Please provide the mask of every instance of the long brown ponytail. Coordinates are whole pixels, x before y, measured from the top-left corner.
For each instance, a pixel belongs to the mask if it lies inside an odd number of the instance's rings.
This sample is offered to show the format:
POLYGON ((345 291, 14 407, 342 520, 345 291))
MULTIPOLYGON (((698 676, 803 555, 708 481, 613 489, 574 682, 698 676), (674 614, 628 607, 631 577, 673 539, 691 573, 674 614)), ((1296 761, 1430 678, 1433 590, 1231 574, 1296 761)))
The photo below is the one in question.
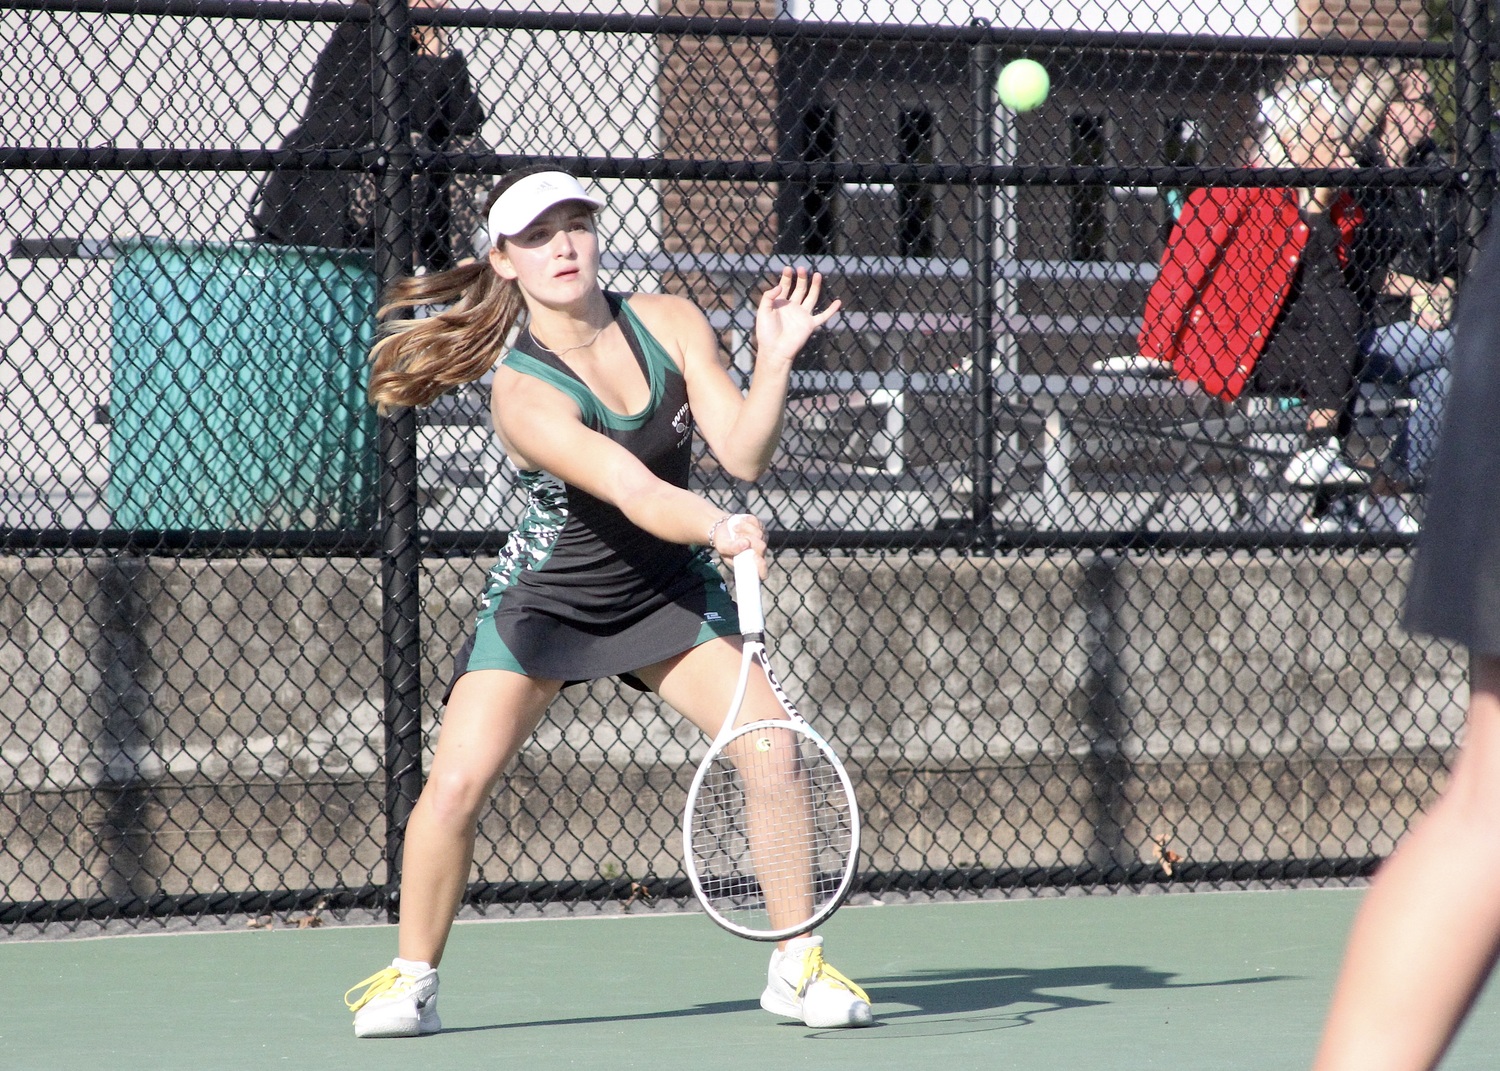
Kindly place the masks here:
POLYGON ((378 314, 382 320, 381 337, 371 349, 372 371, 367 395, 383 414, 397 407, 425 406, 453 387, 479 379, 493 366, 525 308, 517 285, 496 275, 487 261, 482 260, 430 275, 402 278, 389 288, 378 314), (420 319, 384 319, 392 312, 430 305, 450 305, 440 313, 420 319))
MULTIPOLYGON (((377 315, 382 322, 379 339, 371 350, 372 369, 367 396, 383 415, 398 407, 425 406, 453 387, 479 379, 492 367, 526 309, 518 285, 497 276, 487 261, 482 259, 439 273, 401 278, 387 289, 377 315), (415 319, 404 317, 386 319, 391 314, 424 306, 448 306, 437 314, 415 319)), ((508 173, 494 188, 486 201, 485 216, 500 194, 525 175, 550 169, 532 166, 508 173)))

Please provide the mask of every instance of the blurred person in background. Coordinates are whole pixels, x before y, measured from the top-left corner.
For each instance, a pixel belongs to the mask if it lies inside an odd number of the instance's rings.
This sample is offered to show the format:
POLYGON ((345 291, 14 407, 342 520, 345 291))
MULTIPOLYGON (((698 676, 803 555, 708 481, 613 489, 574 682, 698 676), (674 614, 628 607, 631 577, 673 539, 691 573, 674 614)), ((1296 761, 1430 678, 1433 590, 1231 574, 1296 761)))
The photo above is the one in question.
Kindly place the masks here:
MULTIPOLYGON (((328 248, 370 248, 374 245, 373 218, 377 193, 376 176, 357 170, 287 170, 272 171, 258 189, 249 219, 258 238, 283 244, 328 248)), ((374 149, 375 102, 380 71, 373 44, 378 25, 362 5, 350 8, 358 17, 339 23, 317 59, 302 120, 281 146, 286 150, 374 149)), ((486 113, 474 90, 464 56, 441 27, 417 25, 407 41, 411 137, 413 148, 429 151, 485 151, 478 136, 486 113)), ((486 176, 453 175, 436 177, 417 174, 412 192, 417 264, 426 269, 442 272, 473 253, 470 242, 483 225, 479 210, 491 184, 486 176)), ((414 8, 438 8, 447 0, 411 0, 414 8)))
MULTIPOLYGON (((1346 456, 1342 433, 1357 385, 1361 309, 1344 273, 1352 219, 1349 201, 1331 187, 1311 188, 1205 188, 1191 192, 1170 235, 1159 272, 1147 298, 1139 341, 1142 357, 1170 362, 1176 375, 1227 401, 1248 394, 1300 399, 1307 408, 1304 443, 1287 463, 1283 476, 1291 486, 1314 491, 1312 507, 1301 523, 1305 531, 1342 531, 1342 519, 1330 512, 1341 490, 1369 483, 1369 473, 1346 456)), ((1344 139, 1346 109, 1343 96, 1327 80, 1288 80, 1261 100, 1246 163, 1255 168, 1331 168, 1351 165, 1344 139)))
MULTIPOLYGON (((1421 486, 1430 468, 1449 390, 1448 361, 1454 344, 1448 325, 1452 315, 1460 244, 1456 202, 1450 192, 1418 185, 1363 187, 1350 192, 1360 213, 1350 251, 1351 279, 1365 315, 1360 338, 1362 380, 1399 386, 1415 404, 1393 456, 1398 468, 1375 482, 1377 521, 1413 534, 1419 523, 1396 504, 1393 494, 1421 486)), ((1431 78, 1424 70, 1416 68, 1379 72, 1366 92, 1360 79, 1352 88, 1351 103, 1357 112, 1350 139, 1356 165, 1363 167, 1408 168, 1447 166, 1449 162, 1434 140, 1437 113, 1431 78)))

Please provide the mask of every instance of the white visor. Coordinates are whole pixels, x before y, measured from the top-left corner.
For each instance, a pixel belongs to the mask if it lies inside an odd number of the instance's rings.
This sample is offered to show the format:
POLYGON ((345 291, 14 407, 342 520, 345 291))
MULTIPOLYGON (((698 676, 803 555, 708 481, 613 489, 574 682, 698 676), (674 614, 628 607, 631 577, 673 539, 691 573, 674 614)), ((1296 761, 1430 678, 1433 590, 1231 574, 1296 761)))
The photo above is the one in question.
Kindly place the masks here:
POLYGON ((581 202, 597 208, 604 206, 604 200, 587 192, 574 176, 562 171, 547 171, 526 176, 504 191, 490 209, 487 222, 488 235, 493 246, 498 246, 503 238, 518 234, 543 213, 558 204, 571 201, 581 202))

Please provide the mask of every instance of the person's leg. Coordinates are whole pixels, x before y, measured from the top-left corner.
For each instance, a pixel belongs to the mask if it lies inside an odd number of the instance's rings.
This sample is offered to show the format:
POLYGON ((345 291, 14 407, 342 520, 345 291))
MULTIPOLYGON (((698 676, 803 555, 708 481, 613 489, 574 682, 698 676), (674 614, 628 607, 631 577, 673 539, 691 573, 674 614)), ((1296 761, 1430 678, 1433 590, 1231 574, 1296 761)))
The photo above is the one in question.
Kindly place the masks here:
POLYGON ((1300 396, 1307 408, 1303 447, 1290 458, 1283 477, 1294 487, 1330 492, 1313 503, 1310 516, 1317 517, 1337 495, 1334 490, 1365 486, 1371 475, 1346 455, 1357 384, 1354 374, 1355 354, 1330 345, 1316 347, 1308 356, 1311 362, 1303 369, 1300 396))
POLYGON ((390 966, 359 983, 346 994, 346 1003, 354 1013, 357 1038, 405 1037, 433 1033, 442 1028, 437 1012, 437 970, 471 867, 478 814, 504 770, 538 722, 562 682, 537 680, 501 670, 477 670, 461 676, 446 708, 432 767, 406 827, 402 865, 398 956, 390 966))
POLYGON ((1294 488, 1309 490, 1327 489, 1331 492, 1313 503, 1313 516, 1320 515, 1333 494, 1367 483, 1369 475, 1343 456, 1340 432, 1352 378, 1352 357, 1333 345, 1315 345, 1287 353, 1267 353, 1255 364, 1244 391, 1246 395, 1278 399, 1295 399, 1303 404, 1304 430, 1302 445, 1287 458, 1282 478, 1294 488))
POLYGON ((1434 454, 1448 395, 1450 378, 1447 363, 1452 351, 1453 340, 1450 330, 1428 330, 1410 322, 1401 322, 1376 329, 1366 345, 1367 359, 1360 377, 1371 382, 1386 383, 1404 388, 1415 402, 1415 409, 1407 423, 1405 442, 1397 448, 1411 481, 1418 484, 1425 480, 1434 454))
POLYGON ((1500 654, 1473 657, 1467 737, 1448 784, 1435 806, 1381 867, 1357 915, 1314 1066, 1315 1071, 1427 1071, 1437 1064, 1500 953, 1500 774, 1500 654))
MULTIPOLYGON (((794 762, 786 762, 791 749, 780 746, 758 751, 747 736, 729 753, 746 792, 746 819, 756 873, 766 875, 767 910, 772 928, 783 929, 812 913, 812 859, 802 847, 812 842, 806 829, 811 804, 794 762)), ((704 644, 636 675, 680 713, 711 738, 719 733, 733 695, 741 660, 737 641, 723 640, 704 644)), ((767 720, 783 720, 785 716, 764 675, 752 668, 738 724, 767 720)))
MULTIPOLYGON (((813 864, 809 853, 795 845, 809 843, 809 838, 796 830, 809 822, 810 804, 794 764, 767 763, 766 757, 785 750, 773 748, 763 754, 746 742, 746 748, 731 757, 741 772, 747 795, 747 813, 754 864, 758 873, 784 875, 766 882, 767 904, 772 923, 782 929, 809 914, 813 864)), ((760 1004, 765 1010, 821 1029, 868 1025, 873 1020, 868 996, 862 989, 823 960, 821 937, 803 935, 780 943, 772 955, 760 1004)), ((742 659, 738 640, 714 640, 635 674, 675 709, 710 737, 717 735, 729 708, 742 659)), ((784 719, 784 714, 763 674, 752 670, 738 723, 784 719)))
POLYGON ((1451 385, 1451 374, 1446 367, 1439 366, 1413 375, 1407 387, 1416 406, 1407 423, 1407 439, 1406 466, 1412 482, 1416 486, 1423 485, 1430 473, 1451 385))
POLYGON ((488 801, 501 774, 536 727, 562 682, 533 679, 502 670, 483 670, 466 673, 457 681, 446 709, 432 765, 406 828, 401 875, 399 957, 438 966, 469 876, 479 809, 488 801))
POLYGON ((1355 466, 1343 453, 1342 444, 1346 414, 1335 408, 1313 408, 1307 413, 1303 448, 1293 455, 1284 471, 1284 477, 1293 487, 1313 491, 1308 507, 1300 523, 1301 530, 1308 533, 1332 533, 1362 530, 1357 501, 1352 489, 1361 487, 1368 482, 1369 474, 1355 466))
POLYGON ((1375 329, 1366 346, 1368 357, 1362 378, 1387 382, 1399 382, 1421 373, 1445 366, 1452 351, 1452 334, 1448 329, 1428 330, 1408 320, 1375 329))
POLYGON ((1337 435, 1340 414, 1337 409, 1325 408, 1314 408, 1308 412, 1306 420, 1306 435, 1310 441, 1325 441, 1329 438, 1337 435))

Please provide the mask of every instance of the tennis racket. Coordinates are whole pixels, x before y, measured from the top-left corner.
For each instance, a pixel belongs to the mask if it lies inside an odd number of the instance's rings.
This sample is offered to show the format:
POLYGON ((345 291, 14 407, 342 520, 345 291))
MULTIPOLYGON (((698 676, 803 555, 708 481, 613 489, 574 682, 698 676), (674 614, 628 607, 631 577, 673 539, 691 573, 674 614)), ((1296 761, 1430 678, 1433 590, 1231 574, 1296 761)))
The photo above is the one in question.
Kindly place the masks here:
POLYGON ((736 597, 743 638, 743 653, 737 682, 725 721, 696 772, 688 793, 684 825, 684 853, 693 890, 709 915, 728 931, 753 940, 777 941, 811 930, 831 916, 849 892, 858 858, 860 835, 858 810, 848 774, 825 740, 796 711, 771 669, 766 655, 760 582, 754 553, 746 550, 734 558, 736 597), (785 720, 763 720, 737 725, 753 669, 758 663, 785 714, 785 720))

